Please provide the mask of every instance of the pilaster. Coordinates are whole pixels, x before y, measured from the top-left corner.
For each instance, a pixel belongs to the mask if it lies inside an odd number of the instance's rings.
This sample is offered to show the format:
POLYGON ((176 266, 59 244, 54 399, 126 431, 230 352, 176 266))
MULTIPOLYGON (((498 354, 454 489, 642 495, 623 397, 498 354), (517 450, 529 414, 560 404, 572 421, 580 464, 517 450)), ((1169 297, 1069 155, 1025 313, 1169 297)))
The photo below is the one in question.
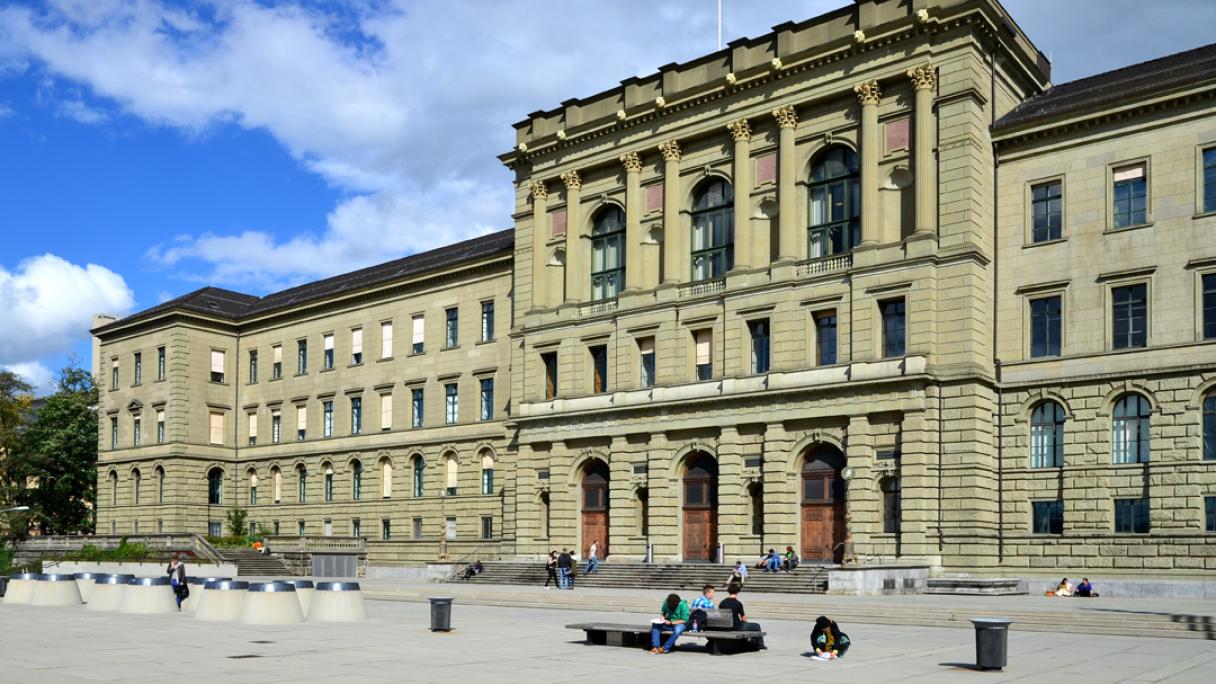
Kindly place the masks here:
POLYGON ((681 153, 678 141, 670 140, 659 144, 658 148, 664 158, 663 247, 664 275, 663 280, 664 284, 685 282, 689 275, 689 257, 686 238, 680 224, 679 180, 681 153))
POLYGON ((773 114, 779 128, 778 149, 778 211, 779 243, 778 248, 779 260, 788 261, 798 261, 805 258, 805 237, 796 222, 795 197, 796 166, 795 153, 795 128, 797 124, 797 115, 793 106, 786 106, 774 110, 773 114))

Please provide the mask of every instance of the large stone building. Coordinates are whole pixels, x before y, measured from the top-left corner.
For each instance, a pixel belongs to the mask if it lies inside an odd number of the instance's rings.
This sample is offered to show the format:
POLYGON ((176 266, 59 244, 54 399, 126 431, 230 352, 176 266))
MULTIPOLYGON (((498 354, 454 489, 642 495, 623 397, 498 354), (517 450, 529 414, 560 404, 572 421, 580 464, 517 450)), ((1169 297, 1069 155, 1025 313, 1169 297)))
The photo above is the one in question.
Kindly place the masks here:
POLYGON ((103 401, 99 531, 205 530, 238 503, 261 525, 285 534, 366 536, 373 565, 434 559, 441 535, 465 553, 525 558, 598 540, 610 558, 703 560, 749 558, 770 547, 796 546, 807 559, 840 560, 849 545, 861 558, 924 559, 951 569, 1136 574, 1148 567, 1182 576, 1216 567, 1216 229, 1216 45, 1053 87, 1048 62, 995 0, 860 0, 837 11, 764 34, 516 123, 517 147, 500 158, 516 175, 515 229, 261 298, 208 288, 96 329, 103 401))

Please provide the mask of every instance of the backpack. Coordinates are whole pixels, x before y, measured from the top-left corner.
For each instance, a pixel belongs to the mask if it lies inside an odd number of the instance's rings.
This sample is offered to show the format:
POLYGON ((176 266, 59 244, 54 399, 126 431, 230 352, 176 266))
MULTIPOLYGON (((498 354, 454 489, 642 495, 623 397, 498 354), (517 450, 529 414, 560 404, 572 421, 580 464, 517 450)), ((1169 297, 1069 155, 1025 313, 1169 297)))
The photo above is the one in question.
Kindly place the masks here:
POLYGON ((697 608, 690 612, 688 623, 688 630, 698 632, 703 631, 708 621, 707 612, 703 609, 697 608))

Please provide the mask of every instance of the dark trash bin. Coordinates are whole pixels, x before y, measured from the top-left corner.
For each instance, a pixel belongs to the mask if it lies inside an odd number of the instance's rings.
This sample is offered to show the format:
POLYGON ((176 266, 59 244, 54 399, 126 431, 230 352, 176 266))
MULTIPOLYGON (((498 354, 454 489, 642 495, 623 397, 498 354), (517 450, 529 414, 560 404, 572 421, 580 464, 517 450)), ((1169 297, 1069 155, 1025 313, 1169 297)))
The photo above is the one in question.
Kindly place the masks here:
POLYGON ((974 624, 976 635, 976 664, 979 669, 1003 669, 1007 663, 1007 643, 1008 629, 1013 620, 1004 618, 974 618, 969 620, 974 624))
POLYGON ((451 607, 453 598, 449 597, 430 597, 430 599, 431 631, 451 631, 451 607))

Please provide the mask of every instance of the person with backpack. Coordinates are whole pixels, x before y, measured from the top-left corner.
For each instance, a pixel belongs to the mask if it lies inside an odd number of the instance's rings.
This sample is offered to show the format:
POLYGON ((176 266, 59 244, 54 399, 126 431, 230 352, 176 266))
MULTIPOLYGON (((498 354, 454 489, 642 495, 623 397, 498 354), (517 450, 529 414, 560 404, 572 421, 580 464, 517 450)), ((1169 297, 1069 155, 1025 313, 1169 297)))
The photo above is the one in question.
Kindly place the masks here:
POLYGON ((560 588, 560 585, 557 573, 558 561, 558 555, 556 550, 552 550, 547 560, 546 565, 547 576, 544 588, 548 590, 550 581, 552 581, 554 586, 560 588))
MULTIPOLYGON (((762 631, 761 625, 748 621, 743 605, 738 599, 738 594, 742 588, 740 584, 733 583, 727 587, 728 598, 723 600, 718 607, 722 611, 730 611, 732 618, 732 629, 736 631, 762 631)), ((759 650, 767 649, 763 637, 758 638, 747 642, 759 650)))
POLYGON ((672 592, 661 606, 660 617, 653 620, 651 631, 652 654, 663 654, 670 653, 679 637, 686 630, 690 611, 688 603, 684 601, 676 594, 672 592), (664 644, 660 645, 662 633, 665 629, 669 629, 673 632, 664 644))
POLYGON ((847 635, 842 633, 835 622, 826 616, 821 616, 816 619, 815 626, 811 634, 811 642, 816 654, 815 658, 822 660, 837 659, 844 656, 851 643, 847 635))
POLYGON ((570 578, 573 560, 567 548, 563 548, 562 552, 557 560, 558 580, 558 589, 573 589, 570 578))
POLYGON ((166 571, 169 576, 179 612, 181 611, 182 602, 189 596, 189 590, 186 577, 185 564, 180 562, 178 557, 174 554, 166 571))

